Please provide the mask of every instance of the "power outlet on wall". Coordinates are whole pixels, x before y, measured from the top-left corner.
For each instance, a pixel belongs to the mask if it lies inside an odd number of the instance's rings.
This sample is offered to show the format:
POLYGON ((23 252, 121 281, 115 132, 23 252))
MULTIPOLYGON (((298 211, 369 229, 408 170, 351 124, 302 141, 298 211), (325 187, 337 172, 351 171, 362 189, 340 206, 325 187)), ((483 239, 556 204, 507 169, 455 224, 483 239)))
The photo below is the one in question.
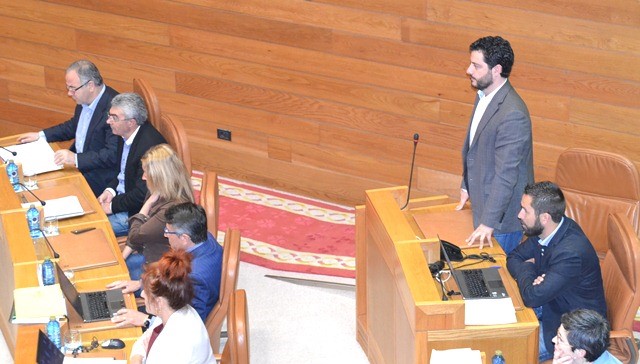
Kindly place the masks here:
POLYGON ((217 138, 220 139, 224 140, 231 141, 231 138, 232 134, 230 130, 221 129, 217 129, 217 138))

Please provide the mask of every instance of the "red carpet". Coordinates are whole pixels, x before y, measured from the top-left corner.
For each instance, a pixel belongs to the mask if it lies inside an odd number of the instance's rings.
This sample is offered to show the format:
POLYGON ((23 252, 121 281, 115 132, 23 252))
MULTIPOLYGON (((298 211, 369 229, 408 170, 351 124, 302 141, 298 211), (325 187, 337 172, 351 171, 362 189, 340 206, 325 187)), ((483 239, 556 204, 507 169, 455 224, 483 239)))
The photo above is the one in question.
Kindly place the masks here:
MULTIPOLYGON (((355 233, 353 209, 232 180, 220 178, 220 206, 219 241, 223 241, 223 234, 227 227, 239 228, 242 236, 242 261, 277 270, 351 278, 355 278, 355 233)), ((201 173, 194 172, 194 186, 198 191, 201 173)))

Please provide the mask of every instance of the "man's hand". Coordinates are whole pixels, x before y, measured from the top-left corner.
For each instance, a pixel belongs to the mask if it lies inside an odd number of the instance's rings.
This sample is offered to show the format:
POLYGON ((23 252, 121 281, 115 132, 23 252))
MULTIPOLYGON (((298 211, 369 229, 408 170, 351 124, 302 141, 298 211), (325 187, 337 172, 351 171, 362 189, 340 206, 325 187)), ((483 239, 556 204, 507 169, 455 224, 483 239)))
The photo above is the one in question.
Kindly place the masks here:
POLYGON ((136 291, 141 288, 141 283, 138 279, 138 281, 130 280, 127 280, 123 281, 116 281, 111 283, 106 286, 109 289, 122 289, 122 293, 124 294, 128 293, 132 293, 136 291))
POLYGON ((62 149, 57 151, 54 153, 54 163, 57 165, 69 164, 75 166, 75 156, 76 154, 66 149, 62 149))
POLYGON ((116 315, 111 318, 111 322, 115 323, 117 327, 134 326, 138 327, 142 327, 145 321, 148 317, 148 315, 143 313, 136 310, 132 310, 127 308, 123 308, 117 311, 116 315))
POLYGON ((40 137, 39 133, 37 132, 32 132, 28 133, 22 134, 18 136, 17 141, 19 143, 25 143, 37 141, 40 137))
POLYGON ((455 209, 458 210, 464 209, 463 208, 464 206, 467 201, 468 201, 469 197, 467 190, 461 189, 460 194, 460 201, 458 205, 457 205, 455 209))
POLYGON ((544 280, 545 274, 541 274, 543 275, 537 277, 533 282, 532 284, 534 285, 538 285, 542 283, 544 280))
POLYGON ((481 223, 476 230, 466 239, 467 245, 472 245, 479 241, 479 249, 483 249, 485 242, 491 247, 493 247, 493 245, 491 237, 494 229, 487 226, 481 223))
POLYGON ((99 196, 98 197, 98 201, 100 204, 104 212, 108 215, 112 213, 111 204, 112 201, 114 196, 108 191, 110 190, 106 190, 99 196))

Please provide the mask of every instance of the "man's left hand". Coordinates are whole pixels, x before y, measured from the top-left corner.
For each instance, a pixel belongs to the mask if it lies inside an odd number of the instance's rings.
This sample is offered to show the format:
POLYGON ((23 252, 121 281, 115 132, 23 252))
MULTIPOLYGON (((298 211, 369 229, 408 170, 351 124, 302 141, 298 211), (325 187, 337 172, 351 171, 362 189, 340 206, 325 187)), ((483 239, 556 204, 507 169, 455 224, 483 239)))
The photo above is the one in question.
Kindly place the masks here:
POLYGON ((485 242, 491 247, 493 247, 492 239, 491 239, 494 229, 483 224, 480 224, 476 230, 466 239, 467 245, 472 245, 479 241, 479 249, 483 249, 485 242))

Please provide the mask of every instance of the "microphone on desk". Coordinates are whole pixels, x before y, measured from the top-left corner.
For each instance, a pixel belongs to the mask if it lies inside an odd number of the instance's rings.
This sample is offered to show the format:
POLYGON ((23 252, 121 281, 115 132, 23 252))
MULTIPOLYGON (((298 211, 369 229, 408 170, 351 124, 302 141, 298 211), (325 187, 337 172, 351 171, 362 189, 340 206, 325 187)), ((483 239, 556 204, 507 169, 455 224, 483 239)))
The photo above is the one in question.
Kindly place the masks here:
POLYGON ((37 230, 40 231, 51 251, 56 259, 60 258, 60 255, 57 253, 48 239, 45 233, 40 229, 37 230))
POLYGON ((415 133, 413 138, 413 142, 414 144, 412 158, 410 174, 408 188, 407 198, 406 202, 402 208, 400 209, 403 210, 407 207, 409 202, 412 184, 412 177, 415 163, 416 149, 419 139, 419 134, 415 133))
POLYGON ((13 151, 10 150, 2 146, 0 146, 0 148, 10 153, 14 156, 18 155, 17 154, 17 152, 13 151))
POLYGON ((20 182, 18 182, 13 185, 19 185, 25 190, 30 193, 33 197, 39 201, 42 206, 44 206, 46 205, 46 201, 42 200, 37 196, 28 188, 22 183, 20 182))

